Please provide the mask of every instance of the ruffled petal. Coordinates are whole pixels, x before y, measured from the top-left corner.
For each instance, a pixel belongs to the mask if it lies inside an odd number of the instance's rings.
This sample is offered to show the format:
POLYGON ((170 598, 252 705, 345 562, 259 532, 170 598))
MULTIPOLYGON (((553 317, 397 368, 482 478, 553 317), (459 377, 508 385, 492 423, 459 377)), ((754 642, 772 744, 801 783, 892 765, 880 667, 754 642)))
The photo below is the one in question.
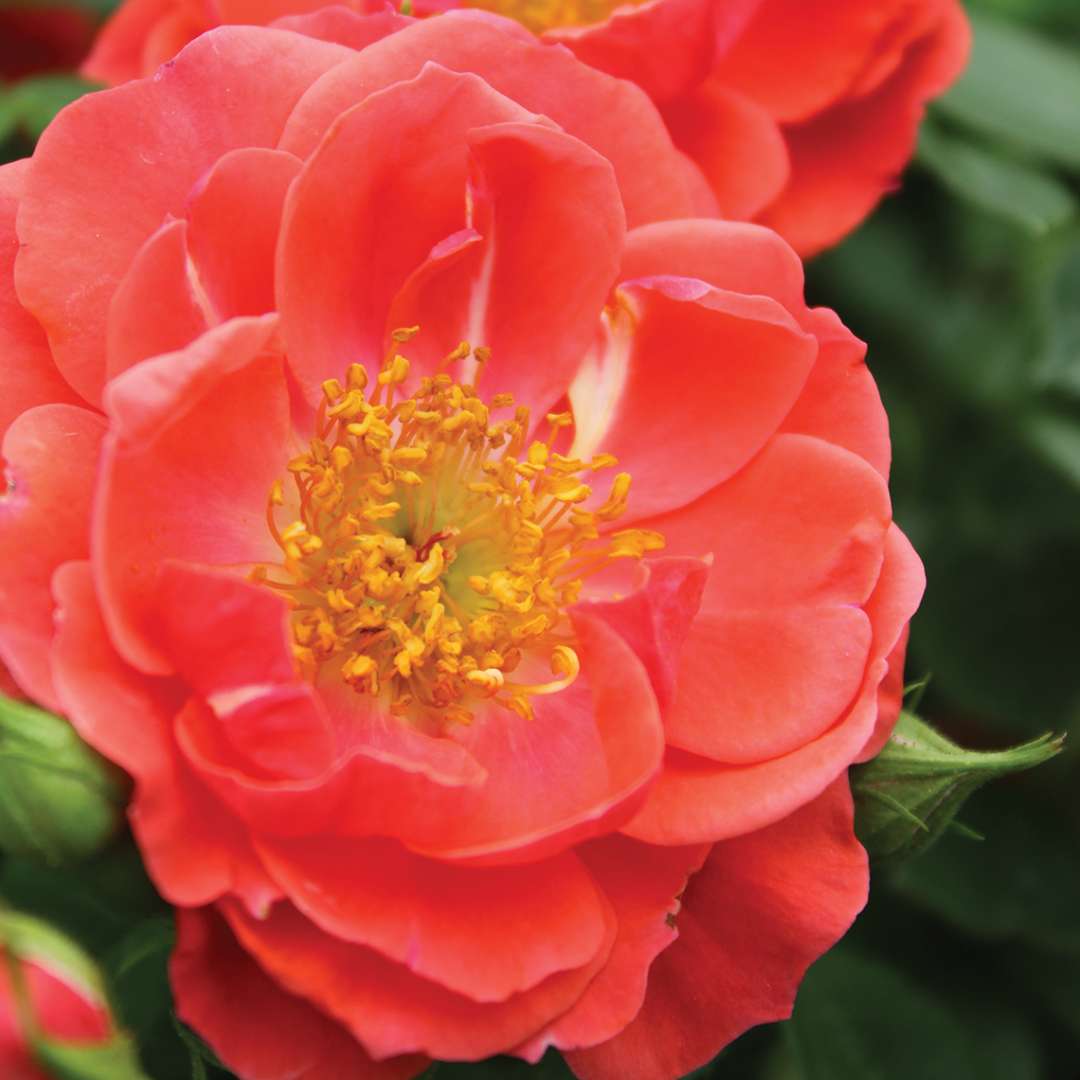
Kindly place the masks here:
MULTIPOLYGON (((110 85, 118 85, 143 76, 148 73, 144 65, 144 52, 146 41, 158 23, 176 9, 176 0, 126 0, 100 32, 92 50, 81 69, 82 74, 88 78, 110 85)), ((209 28, 208 22, 203 28, 209 28)))
POLYGON ((586 458, 600 450, 614 454, 635 482, 630 502, 632 518, 646 517, 685 506, 742 468, 770 438, 794 403, 814 363, 818 345, 778 303, 766 297, 730 293, 690 278, 645 278, 619 287, 622 306, 611 316, 608 341, 589 355, 569 391, 577 425, 572 454, 586 458))
POLYGON ((325 0, 315 0, 320 5, 319 9, 305 14, 289 14, 275 20, 273 26, 344 46, 359 51, 386 36, 410 25, 413 20, 386 5, 386 9, 368 14, 360 14, 341 6, 323 7, 325 0))
POLYGON ((662 557, 642 562, 638 568, 638 580, 630 593, 619 599, 587 600, 579 609, 605 622, 621 635, 647 670, 661 711, 666 711, 674 696, 679 675, 679 659, 683 644, 698 612, 710 567, 709 560, 675 557, 662 557))
POLYGON ((0 356, 5 357, 0 400, 0 439, 14 419, 29 408, 46 403, 82 404, 81 400, 59 374, 40 325, 23 308, 15 292, 13 270, 19 243, 15 228, 16 213, 24 188, 30 163, 21 161, 0 166, 0 356))
POLYGON ((287 992, 242 949, 222 918, 211 909, 180 909, 177 914, 177 945, 170 962, 170 977, 179 1018, 198 1031, 228 1068, 249 1080, 406 1080, 422 1072, 429 1062, 425 1058, 413 1056, 374 1062, 350 1033, 306 1001, 287 992))
POLYGON ((471 224, 485 239, 485 256, 472 295, 463 339, 492 348, 492 358, 485 370, 485 381, 535 409, 544 409, 563 396, 582 355, 595 337, 600 314, 616 278, 625 234, 625 218, 611 165, 577 138, 534 124, 502 124, 470 133, 469 142, 474 168, 471 186, 471 224))
POLYGON ((182 217, 188 192, 201 175, 228 151, 245 146, 273 147, 297 98, 318 76, 353 53, 341 47, 283 31, 245 27, 223 27, 199 38, 156 78, 131 82, 113 91, 84 96, 55 118, 37 145, 17 225, 22 245, 15 270, 20 299, 46 330, 61 374, 92 404, 99 400, 105 376, 106 315, 113 293, 141 245, 169 216, 182 217))
POLYGON ((790 752, 823 734, 848 710, 861 686, 871 644, 871 624, 865 613, 850 604, 750 611, 713 610, 697 618, 683 650, 674 704, 664 715, 668 745, 731 764, 761 762, 790 752))
POLYGON ((877 586, 865 606, 874 628, 874 640, 871 659, 878 677, 877 688, 878 713, 874 732, 855 760, 864 761, 876 755, 888 740, 897 719, 903 694, 903 672, 909 622, 918 607, 925 589, 926 580, 922 562, 900 529, 894 524, 885 538, 885 559, 877 586))
POLYGON ((209 331, 185 350, 146 361, 111 382, 106 402, 112 422, 102 465, 95 521, 96 575, 106 619, 118 649, 131 662, 151 673, 166 673, 169 665, 146 627, 155 610, 154 585, 160 564, 170 558, 217 566, 244 565, 280 556, 265 520, 267 498, 288 457, 289 400, 280 358, 267 354, 276 325, 276 316, 235 320, 209 331))
POLYGON ((827 5, 810 5, 800 0, 764 0, 753 19, 713 69, 720 80, 766 107, 776 119, 788 123, 803 120, 830 105, 853 86, 896 28, 911 21, 912 9, 921 6, 908 0, 880 0, 870 5, 861 0, 837 0, 827 5))
POLYGON ((709 79, 663 106, 663 114, 675 144, 695 162, 709 182, 722 215, 740 220, 752 218, 776 199, 788 181, 790 170, 786 144, 777 122, 764 107, 742 94, 727 87, 719 79, 709 79))
POLYGON ((572 135, 584 141, 612 163, 630 225, 691 215, 701 208, 700 174, 689 172, 686 159, 675 150, 659 115, 645 94, 633 84, 611 78, 581 63, 565 50, 542 45, 517 24, 479 11, 452 11, 433 19, 423 20, 372 45, 330 77, 321 78, 298 104, 279 146, 306 159, 341 114, 374 91, 414 77, 430 61, 452 70, 477 73, 488 85, 534 113, 544 115, 572 135))
POLYGON ((682 1076, 712 1059, 722 1047, 753 1025, 789 1017, 799 984, 810 964, 836 943, 865 904, 868 891, 867 856, 854 836, 852 803, 846 777, 841 777, 813 802, 768 829, 716 845, 701 870, 689 882, 677 920, 679 939, 660 955, 650 971, 645 1004, 632 1023, 607 1044, 566 1055, 569 1065, 582 1080, 648 1080, 660 1076, 682 1076))
POLYGON ((606 941, 590 963, 580 968, 554 974, 529 990, 498 1003, 480 1003, 424 979, 367 948, 327 935, 288 904, 278 904, 267 918, 258 921, 230 903, 221 907, 242 945, 285 990, 306 997, 352 1032, 372 1056, 380 1059, 417 1051, 439 1059, 478 1060, 522 1042, 572 1006, 603 966, 611 951, 616 929, 614 917, 608 912, 606 941))
POLYGON ((687 508, 644 523, 664 534, 670 555, 714 555, 715 562, 706 587, 702 610, 739 610, 830 603, 863 604, 880 576, 884 537, 892 518, 887 486, 879 473, 854 454, 815 438, 784 433, 775 437, 747 467, 687 508))
POLYGON ((261 840, 259 852, 273 876, 299 910, 324 931, 346 942, 368 946, 422 977, 479 1002, 499 1002, 534 986, 556 972, 577 968, 589 962, 606 941, 607 922, 602 899, 588 871, 573 852, 524 866, 483 868, 455 866, 413 855, 393 840, 375 839, 343 841, 307 838, 292 840, 261 840))
POLYGON ((110 305, 106 335, 106 375, 110 380, 145 359, 182 349, 218 321, 207 308, 190 259, 188 244, 188 224, 180 220, 170 220, 146 240, 118 285, 110 305))
POLYGON ((51 658, 62 706, 82 738, 133 776, 136 786, 129 817, 150 874, 162 895, 173 904, 203 904, 226 894, 240 895, 253 911, 263 911, 280 894, 259 865, 246 834, 185 771, 176 754, 170 731, 171 721, 185 690, 171 681, 144 677, 125 664, 112 648, 99 611, 88 563, 69 563, 58 570, 53 583, 58 605, 58 628, 51 658))
POLYGON ((274 310, 274 262, 285 195, 302 166, 301 160, 280 151, 254 147, 225 153, 200 182, 188 203, 189 234, 188 243, 202 290, 218 321, 241 315, 260 315, 274 310))
POLYGON ((615 1036, 638 1014, 645 999, 648 974, 653 960, 677 938, 676 918, 688 877, 700 868, 708 853, 708 846, 660 847, 643 844, 615 835, 585 844, 578 852, 613 907, 619 927, 609 961, 570 1010, 515 1053, 536 1061, 549 1045, 564 1050, 597 1044, 615 1036))
POLYGON ((688 90, 704 78, 713 59, 715 43, 727 28, 745 20, 761 0, 738 0, 726 3, 722 12, 705 0, 655 0, 639 5, 618 7, 606 20, 589 26, 551 29, 543 34, 544 40, 563 44, 587 65, 641 86, 653 101, 663 102, 688 90), (716 27, 717 20, 728 25, 716 27))
POLYGON ((970 45, 970 29, 960 7, 951 0, 946 0, 944 14, 937 30, 912 47, 900 68, 873 93, 843 102, 804 123, 784 129, 791 158, 791 180, 780 198, 763 212, 759 220, 781 232, 805 258, 836 242, 861 220, 894 185, 899 174, 911 156, 926 103, 953 82, 966 61, 970 45))
POLYGON ((382 359, 384 325, 391 301, 413 270, 426 259, 434 246, 466 226, 467 132, 476 127, 532 117, 472 74, 456 74, 430 63, 412 81, 402 82, 372 96, 337 119, 331 133, 307 163, 289 197, 284 214, 279 262, 278 303, 291 366, 310 400, 317 400, 322 381, 340 376, 353 360, 377 365, 382 359))
POLYGON ((48 651, 53 635, 51 581, 54 570, 68 560, 88 558, 91 503, 100 446, 106 428, 102 416, 71 404, 40 405, 21 414, 9 427, 3 441, 2 456, 6 463, 7 490, 0 498, 0 549, 5 553, 0 568, 0 656, 26 694, 47 708, 56 710, 59 706, 50 675, 48 651))

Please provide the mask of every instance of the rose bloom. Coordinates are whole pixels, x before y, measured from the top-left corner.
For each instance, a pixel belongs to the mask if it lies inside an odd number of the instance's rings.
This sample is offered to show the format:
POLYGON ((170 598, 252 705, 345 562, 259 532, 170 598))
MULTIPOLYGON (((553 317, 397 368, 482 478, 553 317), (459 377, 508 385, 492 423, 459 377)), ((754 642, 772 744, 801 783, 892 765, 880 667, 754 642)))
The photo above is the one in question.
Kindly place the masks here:
POLYGON ((131 823, 155 883, 180 912, 171 976, 179 1013, 242 1078, 412 1077, 431 1059, 477 1059, 504 1052, 533 1061, 557 1046, 581 1078, 669 1078, 697 1067, 749 1026, 788 1015, 804 969, 844 933, 867 897, 867 858, 854 836, 847 766, 876 752, 897 717, 905 628, 924 587, 920 562, 890 518, 887 423, 860 344, 830 311, 805 306, 799 258, 764 227, 694 217, 709 197, 645 94, 488 13, 456 12, 425 21, 334 11, 292 21, 292 30, 225 26, 199 38, 153 77, 81 99, 58 116, 30 160, 0 170, 0 314, 7 493, 0 503, 0 650, 26 692, 70 716, 85 738, 135 778, 131 823))
POLYGON ((109 1017, 101 1005, 96 1003, 60 968, 44 959, 14 961, 0 946, 0 1072, 6 1080, 49 1080, 49 1074, 39 1067, 26 1037, 24 1003, 43 1033, 51 1039, 89 1045, 107 1040, 112 1032, 109 1017), (25 995, 25 1003, 19 1001, 12 977, 14 970, 22 984, 18 992, 25 995))
MULTIPOLYGON (((565 46, 590 65, 640 85, 660 108, 676 144, 695 160, 711 186, 719 212, 728 219, 759 221, 777 230, 805 257, 837 242, 857 225, 892 187, 911 155, 925 104, 952 83, 966 62, 971 34, 959 0, 650 0, 619 4, 609 0, 413 0, 414 12, 425 17, 453 7, 478 7, 514 18, 548 42, 565 46)), ((326 0, 127 0, 102 33, 85 71, 111 85, 150 73, 198 34, 226 22, 268 24, 280 17, 321 8, 326 0)), ((380 0, 346 0, 352 10, 378 9, 380 0)))
POLYGON ((94 35, 94 24, 85 12, 73 7, 36 7, 29 3, 24 6, 3 4, 0 8, 0 81, 9 81, 35 74, 73 69, 83 60, 90 48, 94 35))

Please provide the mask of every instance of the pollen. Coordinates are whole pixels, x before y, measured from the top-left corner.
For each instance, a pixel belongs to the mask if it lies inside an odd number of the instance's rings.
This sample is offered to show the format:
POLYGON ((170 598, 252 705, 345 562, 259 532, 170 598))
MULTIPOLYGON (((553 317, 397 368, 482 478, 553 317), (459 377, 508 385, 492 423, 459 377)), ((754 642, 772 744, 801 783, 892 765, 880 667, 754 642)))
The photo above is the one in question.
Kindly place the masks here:
POLYGON ((610 453, 579 461, 554 449, 573 419, 569 413, 548 414, 534 432, 530 411, 504 392, 485 400, 473 385, 456 382, 444 369, 471 356, 482 366, 490 353, 463 342, 446 357, 438 374, 420 378, 409 395, 402 389, 410 380, 410 361, 398 350, 417 330, 394 331, 394 348, 372 381, 360 363, 323 384, 315 434, 306 451, 288 463, 289 480, 274 481, 267 498, 267 525, 281 552, 280 563, 258 565, 252 577, 288 599, 296 663, 311 681, 338 678, 359 694, 378 698, 397 716, 438 731, 447 724, 470 723, 478 707, 488 701, 531 719, 535 697, 559 692, 572 684, 581 670, 567 610, 581 595, 586 580, 617 559, 638 559, 663 547, 663 536, 650 530, 610 528, 627 508, 631 476, 617 471, 603 492, 594 494, 594 475, 618 466, 610 453))
MULTIPOLYGON (((586 26, 605 21, 617 8, 626 5, 627 0, 470 0, 469 6, 476 7, 512 18, 537 33, 556 28, 586 26)), ((645 0, 628 0, 636 6, 645 0)))

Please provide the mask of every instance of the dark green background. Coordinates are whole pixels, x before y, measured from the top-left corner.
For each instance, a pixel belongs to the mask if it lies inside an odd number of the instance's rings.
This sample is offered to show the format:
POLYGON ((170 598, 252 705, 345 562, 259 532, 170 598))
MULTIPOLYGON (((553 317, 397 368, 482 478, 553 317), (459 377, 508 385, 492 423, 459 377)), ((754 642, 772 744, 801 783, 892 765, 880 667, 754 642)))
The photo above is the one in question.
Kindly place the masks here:
MULTIPOLYGON (((810 300, 830 306, 864 339, 893 424, 895 514, 925 560, 930 586, 912 632, 908 677, 932 676, 919 711, 933 724, 969 747, 1001 747, 1047 730, 1080 733, 1080 66, 1080 0, 970 0, 977 33, 973 63, 960 84, 934 107, 903 187, 850 239, 809 266, 810 300)), ((870 905, 846 941, 811 969, 791 1023, 752 1031, 698 1075, 734 1080, 1067 1080, 1080 1076, 1080 801, 1076 794, 1080 753, 1074 744, 1048 766, 984 789, 962 810, 962 821, 986 836, 980 843, 954 831, 921 859, 877 868, 870 905)), ((0 896, 54 920, 83 943, 104 965, 122 1019, 139 1038, 152 1080, 224 1075, 170 1018, 164 967, 172 928, 128 847, 121 843, 92 865, 55 871, 11 858, 0 867, 0 896)), ((45 79, 0 94, 0 159, 28 153, 35 133, 79 87, 69 79, 45 79)), ((551 1055, 537 1070, 511 1062, 436 1067, 438 1078, 568 1076, 551 1055)))

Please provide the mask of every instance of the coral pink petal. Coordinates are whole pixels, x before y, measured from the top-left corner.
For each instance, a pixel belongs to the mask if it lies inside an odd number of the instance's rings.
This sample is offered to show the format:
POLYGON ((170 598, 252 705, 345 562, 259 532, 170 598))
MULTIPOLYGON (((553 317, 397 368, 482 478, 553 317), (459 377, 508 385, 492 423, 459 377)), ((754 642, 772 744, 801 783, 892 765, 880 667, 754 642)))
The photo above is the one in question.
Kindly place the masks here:
POLYGON ((634 480, 627 521, 684 507, 742 468, 769 440, 797 398, 815 360, 818 344, 771 298, 725 292, 692 278, 645 278, 619 287, 624 306, 612 315, 608 344, 591 352, 569 391, 577 425, 573 455, 587 457, 598 451, 612 452, 634 480))
POLYGON ((100 415, 74 405, 52 404, 33 407, 16 419, 7 430, 2 447, 7 489, 0 497, 0 549, 5 553, 0 568, 0 657, 25 692, 47 709, 59 708, 51 677, 48 652, 53 633, 52 573, 65 561, 88 557, 91 500, 105 423, 100 415))
POLYGON ((767 829, 716 845, 701 870, 690 879, 677 920, 678 940, 658 957, 650 972, 645 1004, 631 1024, 611 1041, 593 1049, 568 1054, 568 1063, 581 1080, 643 1080, 684 1075, 711 1060, 724 1046, 751 1026, 789 1017, 799 984, 809 966, 845 933, 868 898, 867 856, 854 836, 852 803, 846 777, 840 777, 813 802, 767 829))
POLYGON ((359 14, 342 6, 321 7, 325 0, 316 0, 321 9, 305 14, 290 14, 275 20, 273 26, 344 46, 359 51, 386 36, 410 25, 413 20, 400 14, 387 5, 386 9, 369 14, 359 14))
POLYGON ((323 932, 289 905, 277 905, 267 918, 257 921, 231 903, 221 906, 240 942, 285 990, 306 997, 349 1029, 373 1057, 380 1059, 406 1053, 424 1053, 439 1059, 478 1060, 521 1043, 571 1007, 605 963, 612 948, 616 927, 613 915, 606 909, 607 931, 604 942, 592 961, 583 967, 551 975, 536 986, 501 1002, 478 1002, 430 982, 366 947, 350 944, 323 932))
POLYGON ((739 611, 715 608, 699 617, 691 629, 682 656, 674 705, 664 714, 668 745, 732 764, 750 764, 787 754, 824 733, 848 710, 861 686, 871 643, 871 623, 860 609, 851 605, 739 611))
MULTIPOLYGON (((470 303, 483 267, 487 247, 483 238, 475 229, 467 226, 443 239, 410 274, 391 302, 385 322, 386 340, 395 329, 419 326, 423 332, 409 341, 406 349, 413 371, 431 373, 437 370, 449 351, 446 342, 452 342, 450 348, 457 346, 468 329, 470 303)), ((453 373, 459 377, 463 369, 459 364, 453 373)))
POLYGON ((653 223, 628 232, 621 273, 622 280, 669 275, 699 279, 717 288, 731 292, 772 297, 803 326, 808 313, 803 299, 804 279, 802 263, 791 247, 772 230, 749 223, 708 219, 686 219, 653 223))
POLYGON ((146 75, 143 65, 143 51, 146 40, 157 24, 175 9, 177 0, 126 0, 101 31, 90 55, 83 64, 81 72, 85 77, 110 85, 117 85, 146 75))
POLYGON ((263 148, 249 148, 226 153, 202 180, 188 202, 189 246, 204 295, 219 321, 239 315, 260 315, 274 310, 274 262, 284 200, 289 187, 303 164, 291 154, 263 148))
POLYGON ((806 257, 836 242, 866 215, 895 183, 914 147, 918 127, 928 101, 950 85, 967 60, 971 34, 961 9, 950 2, 938 31, 912 47, 904 64, 872 94, 839 105, 803 124, 785 129, 792 165, 792 179, 780 198, 763 213, 759 220, 780 232, 806 257))
POLYGON ((681 650, 699 609, 711 563, 703 559, 676 557, 661 557, 642 562, 639 567, 639 580, 629 595, 615 600, 590 600, 582 603, 580 610, 605 622, 624 638, 647 670, 661 710, 666 710, 675 694, 681 650))
POLYGON ((534 124, 501 124, 472 132, 469 139, 473 163, 471 224, 485 239, 486 255, 471 297, 470 318, 463 337, 492 348, 492 359, 485 371, 485 382, 536 409, 543 409, 563 396, 581 356, 595 336, 601 312, 616 278, 625 234, 625 219, 611 165, 577 138, 534 124))
POLYGON ((207 710, 187 709, 177 732, 183 751, 204 781, 242 817, 261 832, 286 836, 316 833, 395 836, 417 852, 446 859, 483 865, 529 862, 558 853, 579 840, 610 831, 635 814, 658 768, 663 750, 662 729, 647 674, 620 637, 598 620, 581 613, 576 619, 583 670, 575 685, 557 694, 537 697, 533 722, 494 706, 478 714, 471 726, 439 738, 401 727, 339 682, 318 689, 338 733, 341 756, 325 776, 289 783, 271 783, 242 770, 214 737, 217 724, 207 710))
POLYGON ((268 494, 288 458, 289 400, 280 358, 266 354, 276 323, 276 316, 235 320, 209 331, 185 350, 146 361, 110 383, 107 404, 112 422, 100 479, 95 521, 96 575, 107 622, 120 653, 149 673, 167 673, 169 665, 147 627, 157 603, 153 591, 161 562, 172 558, 209 565, 248 564, 281 555, 265 523, 268 494))
POLYGON ((112 298, 107 325, 107 377, 111 379, 143 360, 182 349, 210 327, 211 317, 196 286, 195 274, 189 258, 187 222, 172 219, 150 236, 135 256, 112 298))
POLYGON ((797 604, 864 603, 880 575, 883 539, 892 517, 887 487, 881 475, 855 454, 810 436, 780 434, 739 473, 685 509, 643 523, 664 533, 669 554, 701 555, 712 553, 715 561, 706 589, 702 610, 763 608, 797 604))
POLYGON ((306 94, 294 112, 280 146, 304 158, 310 154, 339 115, 374 91, 415 76, 429 60, 455 71, 475 71, 488 85, 535 113, 546 116, 565 131, 587 143, 613 164, 630 226, 691 215, 700 204, 700 193, 684 157, 676 151, 654 106, 638 87, 589 68, 564 50, 543 45, 516 24, 481 12, 452 11, 438 18, 421 21, 370 46, 330 77, 321 78, 306 94))
POLYGON ((871 5, 862 0, 837 0, 827 5, 810 5, 801 0, 764 0, 751 22, 713 69, 718 79, 763 105, 778 120, 788 123, 803 120, 830 105, 850 89, 896 24, 908 22, 914 5, 908 0, 879 0, 871 5))
POLYGON ((53 403, 82 404, 81 400, 58 373, 41 326, 23 309, 14 289, 13 269, 19 243, 15 228, 16 213, 29 169, 29 162, 21 161, 0 166, 0 354, 4 359, 4 393, 0 405, 0 438, 14 419, 28 409, 40 404, 53 403))
POLYGON ((286 204, 278 266, 278 303, 291 366, 310 400, 317 400, 322 381, 341 375, 352 360, 378 365, 382 357, 385 320, 392 298, 438 243, 465 226, 465 192, 468 162, 467 131, 491 123, 532 117, 472 74, 455 74, 431 63, 415 78, 373 95, 341 116, 299 177, 286 204))
POLYGON ((183 692, 177 684, 140 675, 123 662, 111 645, 97 605, 89 563, 69 563, 58 570, 53 583, 59 609, 57 637, 51 652, 57 687, 65 711, 84 740, 132 774, 137 786, 129 815, 152 878, 166 899, 175 904, 203 904, 229 892, 240 895, 255 910, 262 910, 279 894, 257 863, 246 836, 184 772, 172 744, 170 724, 183 692))
POLYGON ((887 476, 890 455, 888 425, 874 380, 864 364, 866 347, 846 329, 834 313, 825 309, 808 309, 803 299, 803 267, 793 249, 775 232, 757 225, 709 220, 690 220, 652 224, 629 232, 621 273, 624 279, 667 273, 699 278, 714 286, 739 292, 772 296, 794 315, 801 327, 819 339, 818 357, 792 411, 781 424, 780 430, 814 435, 855 452, 887 476))
POLYGON ((573 617, 582 672, 574 684, 554 695, 534 697, 535 719, 525 720, 508 710, 492 707, 454 735, 488 774, 485 784, 449 793, 450 798, 413 809, 410 822, 401 824, 412 832, 408 846, 440 858, 492 864, 530 861, 554 853, 584 839, 611 831, 637 808, 658 767, 663 745, 657 706, 646 671, 619 635, 601 620, 579 609, 573 617))
POLYGON ((245 952, 220 916, 210 908, 198 910, 182 909, 177 913, 177 945, 170 962, 170 978, 179 1018, 201 1034, 227 1068, 249 1080, 408 1080, 418 1075, 429 1064, 425 1058, 413 1057, 374 1062, 346 1030, 303 999, 288 993, 245 952))
POLYGON ((297 98, 321 74, 353 53, 340 47, 284 31, 244 27, 225 27, 204 35, 152 80, 139 80, 105 93, 85 96, 66 109, 51 124, 37 146, 19 214, 18 230, 23 246, 15 266, 20 299, 45 328, 61 373, 90 402, 98 402, 105 375, 106 314, 112 295, 141 245, 170 215, 181 217, 192 184, 225 153, 244 146, 274 146, 297 98), (149 122, 148 117, 167 117, 169 122, 149 122))
POLYGON ((583 845, 579 853, 614 909, 619 928, 609 961, 575 1005, 541 1034, 515 1052, 534 1061, 551 1045, 564 1050, 601 1043, 617 1035, 638 1013, 644 1001, 650 964, 676 939, 675 920, 688 877, 700 868, 710 849, 705 844, 682 847, 655 847, 614 835, 583 845))
POLYGON ((713 58, 714 40, 722 31, 714 24, 722 19, 732 24, 744 20, 760 0, 742 0, 726 3, 722 14, 707 0, 656 0, 639 5, 623 5, 601 22, 582 27, 555 28, 544 33, 544 39, 564 45, 589 66, 639 85, 654 101, 663 102, 688 91, 705 77, 713 58))
POLYGON ((718 79, 711 79, 664 105, 663 114, 675 144, 696 163, 710 184, 721 213, 726 217, 742 220, 749 219, 769 205, 783 190, 790 173, 786 144, 777 123, 765 108, 751 99, 725 86, 718 79))
POLYGON ((238 764, 258 775, 295 779, 324 773, 332 764, 336 750, 325 712, 314 706, 309 686, 298 682, 291 656, 287 605, 267 588, 231 576, 183 565, 165 564, 159 577, 154 635, 181 679, 207 702, 217 719, 217 732, 223 744, 238 757, 238 764))
POLYGON ((575 854, 569 852, 526 866, 481 868, 456 866, 413 855, 395 841, 376 838, 349 841, 301 838, 260 841, 259 852, 267 868, 298 909, 329 935, 351 943, 368 946, 424 978, 479 1002, 499 1002, 535 986, 550 975, 587 964, 605 943, 608 923, 601 898, 589 873, 575 854))
POLYGON ((856 760, 865 761, 876 755, 885 744, 896 722, 903 694, 903 672, 909 620, 918 608, 927 582, 921 561, 908 540, 897 526, 893 525, 886 536, 884 565, 877 586, 866 605, 866 610, 874 629, 872 660, 885 663, 887 669, 878 688, 878 715, 875 730, 856 760))
POLYGON ((661 844, 684 844, 721 841, 771 825, 819 795, 835 779, 844 772, 873 731, 877 712, 876 689, 885 668, 870 664, 863 689, 850 711, 833 727, 818 738, 781 757, 750 765, 728 765, 672 748, 667 751, 663 769, 644 807, 623 832, 644 841, 661 844))
POLYGON ((852 334, 831 310, 820 308, 807 311, 802 324, 817 336, 820 345, 818 359, 798 401, 779 430, 815 436, 850 450, 868 462, 884 477, 888 477, 891 455, 888 422, 875 381, 864 361, 867 346, 852 334))

